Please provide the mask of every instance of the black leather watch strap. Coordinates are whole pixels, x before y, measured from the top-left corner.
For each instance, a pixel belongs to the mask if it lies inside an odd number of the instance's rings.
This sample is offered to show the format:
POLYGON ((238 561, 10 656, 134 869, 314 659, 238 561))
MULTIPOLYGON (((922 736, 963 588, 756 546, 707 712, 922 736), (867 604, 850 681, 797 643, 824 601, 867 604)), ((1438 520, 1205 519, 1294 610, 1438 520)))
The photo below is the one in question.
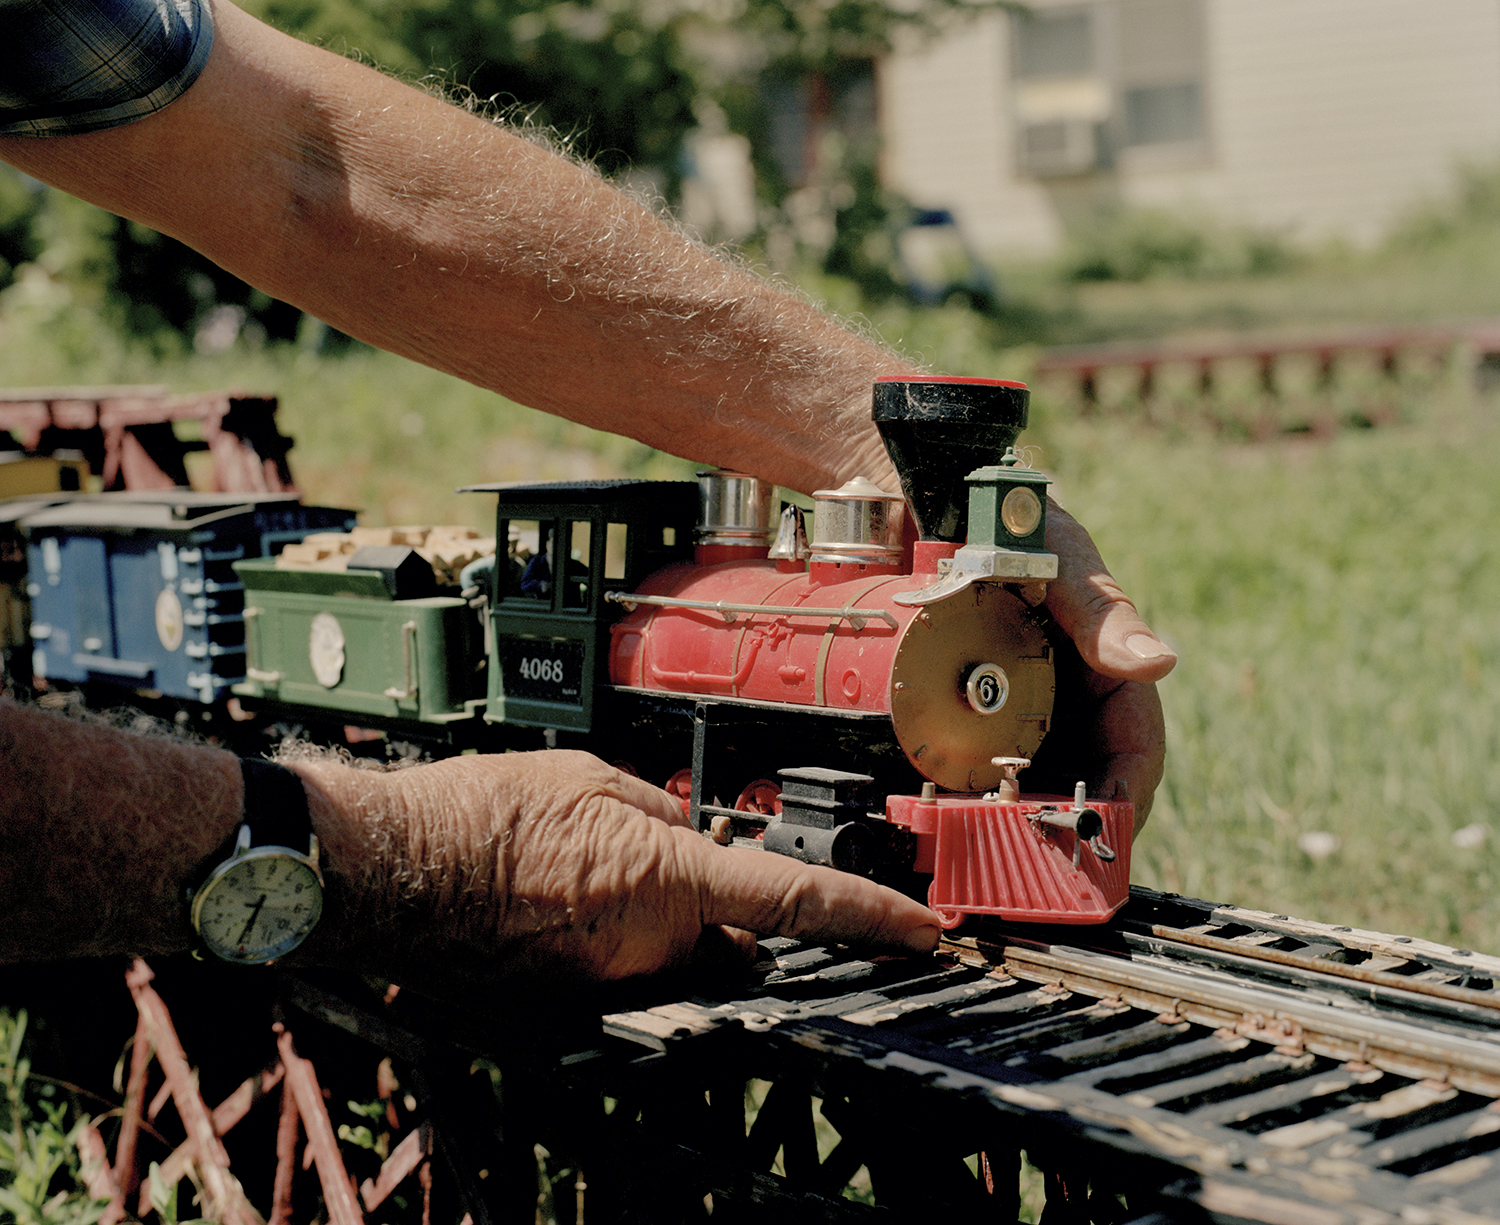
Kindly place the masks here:
POLYGON ((283 846, 304 854, 308 851, 312 829, 307 796, 300 777, 293 770, 261 759, 241 759, 240 764, 244 788, 243 821, 251 830, 250 846, 283 846))

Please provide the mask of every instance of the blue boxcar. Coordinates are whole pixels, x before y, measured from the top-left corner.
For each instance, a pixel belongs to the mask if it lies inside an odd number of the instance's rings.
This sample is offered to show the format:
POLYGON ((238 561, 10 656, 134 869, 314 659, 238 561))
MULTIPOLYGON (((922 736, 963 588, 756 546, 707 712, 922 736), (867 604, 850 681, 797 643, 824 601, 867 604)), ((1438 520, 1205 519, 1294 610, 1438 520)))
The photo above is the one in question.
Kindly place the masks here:
POLYGON ((295 494, 255 496, 166 491, 91 495, 29 515, 18 526, 26 539, 35 677, 73 684, 102 681, 211 705, 245 674, 243 589, 231 565, 236 560, 274 555, 284 545, 318 531, 348 531, 355 523, 354 511, 301 505, 295 494))

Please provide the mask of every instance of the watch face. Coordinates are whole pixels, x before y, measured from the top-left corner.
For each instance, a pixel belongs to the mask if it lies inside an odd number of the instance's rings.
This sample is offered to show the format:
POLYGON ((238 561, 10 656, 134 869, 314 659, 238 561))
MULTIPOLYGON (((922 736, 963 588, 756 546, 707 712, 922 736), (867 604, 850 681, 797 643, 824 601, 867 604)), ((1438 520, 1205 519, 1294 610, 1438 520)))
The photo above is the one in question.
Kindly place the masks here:
POLYGON ((264 963, 287 954, 303 942, 321 914, 322 886, 314 868, 284 848, 262 847, 251 849, 217 867, 194 897, 191 914, 193 925, 211 951, 224 960, 245 963, 264 963))

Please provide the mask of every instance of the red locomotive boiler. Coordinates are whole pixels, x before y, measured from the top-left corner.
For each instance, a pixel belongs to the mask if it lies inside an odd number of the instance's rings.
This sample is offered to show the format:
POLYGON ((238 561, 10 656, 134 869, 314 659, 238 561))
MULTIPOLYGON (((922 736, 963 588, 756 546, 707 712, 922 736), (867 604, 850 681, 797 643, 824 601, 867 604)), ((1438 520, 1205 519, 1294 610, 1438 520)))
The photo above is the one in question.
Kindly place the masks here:
POLYGON ((1044 544, 1047 478, 1022 463, 1013 446, 1026 421, 1029 394, 1024 385, 994 379, 884 379, 875 384, 873 414, 902 482, 900 494, 860 480, 817 494, 810 543, 800 509, 786 506, 772 542, 768 489, 739 473, 704 473, 695 559, 659 570, 635 590, 606 596, 633 611, 612 627, 609 672, 614 691, 692 707, 694 742, 688 810, 695 826, 721 843, 743 843, 903 884, 912 872, 931 877, 926 899, 952 925, 973 914, 1050 923, 1103 923, 1127 899, 1133 808, 1129 801, 1073 797, 1021 796, 1016 779, 1046 736, 1053 710, 1054 666, 1042 600, 1057 563, 1044 544), (903 547, 903 513, 914 516, 917 541, 903 547), (761 777, 779 767, 779 784, 761 777))

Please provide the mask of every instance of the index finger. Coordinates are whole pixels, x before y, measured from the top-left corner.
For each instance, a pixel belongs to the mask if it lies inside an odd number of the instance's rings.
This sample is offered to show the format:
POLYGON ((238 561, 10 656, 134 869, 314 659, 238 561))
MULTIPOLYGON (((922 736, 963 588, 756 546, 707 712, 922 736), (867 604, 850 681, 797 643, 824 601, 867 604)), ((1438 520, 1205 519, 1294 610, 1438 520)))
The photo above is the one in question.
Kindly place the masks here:
POLYGON ((805 864, 774 853, 739 847, 720 848, 699 839, 698 844, 702 857, 702 923, 740 928, 764 935, 779 935, 929 953, 936 947, 941 930, 940 918, 926 906, 898 892, 867 879, 830 868, 805 864))

